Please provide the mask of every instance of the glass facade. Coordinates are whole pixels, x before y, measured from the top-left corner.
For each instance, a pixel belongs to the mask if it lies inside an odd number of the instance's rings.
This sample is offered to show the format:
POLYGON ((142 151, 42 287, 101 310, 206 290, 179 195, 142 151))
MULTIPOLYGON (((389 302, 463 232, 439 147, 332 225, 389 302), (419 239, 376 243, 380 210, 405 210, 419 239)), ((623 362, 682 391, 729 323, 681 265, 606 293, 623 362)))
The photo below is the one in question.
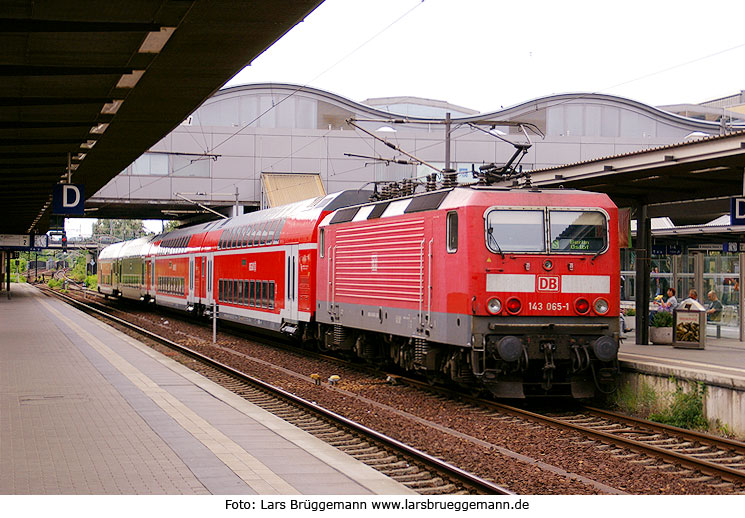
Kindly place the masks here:
MULTIPOLYGON (((718 332, 722 336, 733 338, 739 337, 739 317, 740 313, 739 292, 740 263, 738 254, 733 254, 703 250, 675 256, 653 256, 651 261, 650 290, 647 297, 650 302, 658 295, 662 295, 666 300, 668 287, 675 287, 677 300, 681 301, 688 297, 689 290, 694 289, 696 284, 696 270, 697 256, 701 256, 699 261, 702 266, 702 285, 698 292, 698 299, 705 306, 709 305, 708 293, 713 290, 723 306, 722 316, 718 324, 722 328, 718 330, 712 325, 708 326, 707 334, 714 337, 718 332)), ((635 251, 624 248, 621 252, 621 299, 623 307, 634 307, 636 292, 635 251)))

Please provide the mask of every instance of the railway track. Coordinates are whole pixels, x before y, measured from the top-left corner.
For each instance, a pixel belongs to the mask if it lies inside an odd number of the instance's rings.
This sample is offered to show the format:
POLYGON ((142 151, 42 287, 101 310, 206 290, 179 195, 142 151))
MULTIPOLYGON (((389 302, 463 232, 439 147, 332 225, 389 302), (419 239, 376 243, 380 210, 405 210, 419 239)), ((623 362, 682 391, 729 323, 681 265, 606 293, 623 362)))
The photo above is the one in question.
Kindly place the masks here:
POLYGON ((513 493, 505 488, 463 470, 373 430, 313 403, 264 382, 141 327, 65 295, 49 290, 42 290, 49 295, 58 297, 84 311, 124 327, 130 331, 168 348, 189 359, 200 362, 196 369, 193 361, 187 362, 190 367, 260 407, 306 431, 417 492, 424 495, 472 494, 495 494, 508 495, 513 493))
MULTIPOLYGON (((640 465, 649 470, 659 470, 695 482, 734 493, 743 492, 745 487, 744 454, 745 444, 738 442, 649 422, 598 409, 586 409, 579 413, 551 414, 540 414, 435 388, 423 382, 396 377, 402 383, 418 386, 429 392, 438 392, 446 398, 455 398, 481 409, 495 421, 514 419, 524 425, 534 423, 554 429, 572 430, 588 438, 584 443, 624 462, 640 465)), ((593 486, 598 492, 623 493, 610 486, 566 471, 534 458, 526 458, 495 443, 484 441, 470 434, 444 427, 389 406, 369 401, 350 392, 349 397, 355 397, 365 404, 375 404, 404 418, 470 442, 478 447, 499 452, 518 461, 538 466, 561 477, 572 478, 587 486, 593 486)), ((419 478, 418 472, 410 472, 409 467, 394 462, 393 473, 419 478), (395 472, 398 468, 408 470, 404 473, 395 472)), ((339 434, 339 442, 352 441, 348 446, 353 451, 361 447, 354 440, 339 434)), ((277 368, 308 382, 307 376, 277 368)), ((242 355, 236 351, 223 349, 233 355, 242 355)), ((252 361, 262 361, 253 357, 246 357, 252 361)), ((313 423, 309 431, 313 430, 317 423, 313 423)), ((330 432, 336 439, 336 432, 330 432)))
POLYGON ((584 407, 581 411, 560 414, 532 412, 518 407, 466 396, 446 390, 434 389, 427 384, 414 380, 399 378, 401 382, 415 385, 425 390, 433 390, 500 413, 494 416, 501 419, 503 414, 577 432, 603 444, 602 449, 616 448, 609 453, 632 462, 674 473, 690 480, 707 483, 715 487, 732 487, 739 484, 745 491, 745 443, 695 431, 683 429, 592 407, 584 407))

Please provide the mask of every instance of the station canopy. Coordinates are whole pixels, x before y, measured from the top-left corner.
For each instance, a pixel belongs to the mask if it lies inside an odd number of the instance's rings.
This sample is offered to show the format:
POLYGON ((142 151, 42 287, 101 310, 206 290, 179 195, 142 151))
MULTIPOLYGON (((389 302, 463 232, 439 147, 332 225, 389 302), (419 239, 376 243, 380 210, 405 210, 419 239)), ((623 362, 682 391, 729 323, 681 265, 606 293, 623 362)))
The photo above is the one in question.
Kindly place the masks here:
POLYGON ((669 217, 675 225, 702 225, 730 211, 730 198, 744 195, 745 180, 745 130, 715 136, 563 166, 533 171, 530 176, 534 187, 562 187, 607 193, 620 208, 647 205, 649 217, 669 217))
POLYGON ((10 0, 0 4, 0 180, 0 235, 47 231, 50 213, 52 187, 64 177, 70 163, 73 183, 82 184, 88 198, 171 131, 227 81, 319 5, 323 0, 255 0, 247 3, 228 0, 10 0))

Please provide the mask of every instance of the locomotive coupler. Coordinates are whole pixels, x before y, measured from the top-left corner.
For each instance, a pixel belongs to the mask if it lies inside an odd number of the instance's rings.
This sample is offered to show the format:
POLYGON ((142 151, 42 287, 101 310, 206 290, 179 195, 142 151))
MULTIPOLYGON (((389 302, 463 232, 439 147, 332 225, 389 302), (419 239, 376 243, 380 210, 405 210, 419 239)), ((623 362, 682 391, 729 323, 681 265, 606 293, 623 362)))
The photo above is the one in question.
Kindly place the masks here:
POLYGON ((543 379, 542 388, 547 391, 551 389, 553 376, 554 372, 556 368, 553 355, 556 349, 556 344, 553 342, 542 342, 539 348, 544 354, 544 366, 542 367, 543 375, 543 379))

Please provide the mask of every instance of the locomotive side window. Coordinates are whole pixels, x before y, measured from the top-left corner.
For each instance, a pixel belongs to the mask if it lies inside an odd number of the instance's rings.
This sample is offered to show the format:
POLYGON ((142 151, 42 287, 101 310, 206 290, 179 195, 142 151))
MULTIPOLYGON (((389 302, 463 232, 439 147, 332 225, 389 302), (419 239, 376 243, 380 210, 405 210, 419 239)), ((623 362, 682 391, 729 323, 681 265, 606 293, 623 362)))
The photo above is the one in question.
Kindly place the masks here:
POLYGON ((510 252, 545 252, 545 218, 543 210, 500 210, 496 209, 488 212, 486 216, 486 244, 488 249, 495 253, 510 252))
POLYGON ((550 248, 551 252, 570 253, 595 253, 602 252, 607 247, 607 219, 603 213, 596 211, 589 211, 569 210, 565 211, 549 210, 550 248))
POLYGON ((447 214, 447 239, 446 237, 447 245, 447 253, 453 253, 457 252, 458 246, 458 216, 457 212, 452 211, 447 214))
POLYGON ((319 232, 320 232, 319 241, 319 246, 320 250, 319 251, 320 257, 323 258, 324 257, 325 243, 325 229, 321 228, 319 232))

